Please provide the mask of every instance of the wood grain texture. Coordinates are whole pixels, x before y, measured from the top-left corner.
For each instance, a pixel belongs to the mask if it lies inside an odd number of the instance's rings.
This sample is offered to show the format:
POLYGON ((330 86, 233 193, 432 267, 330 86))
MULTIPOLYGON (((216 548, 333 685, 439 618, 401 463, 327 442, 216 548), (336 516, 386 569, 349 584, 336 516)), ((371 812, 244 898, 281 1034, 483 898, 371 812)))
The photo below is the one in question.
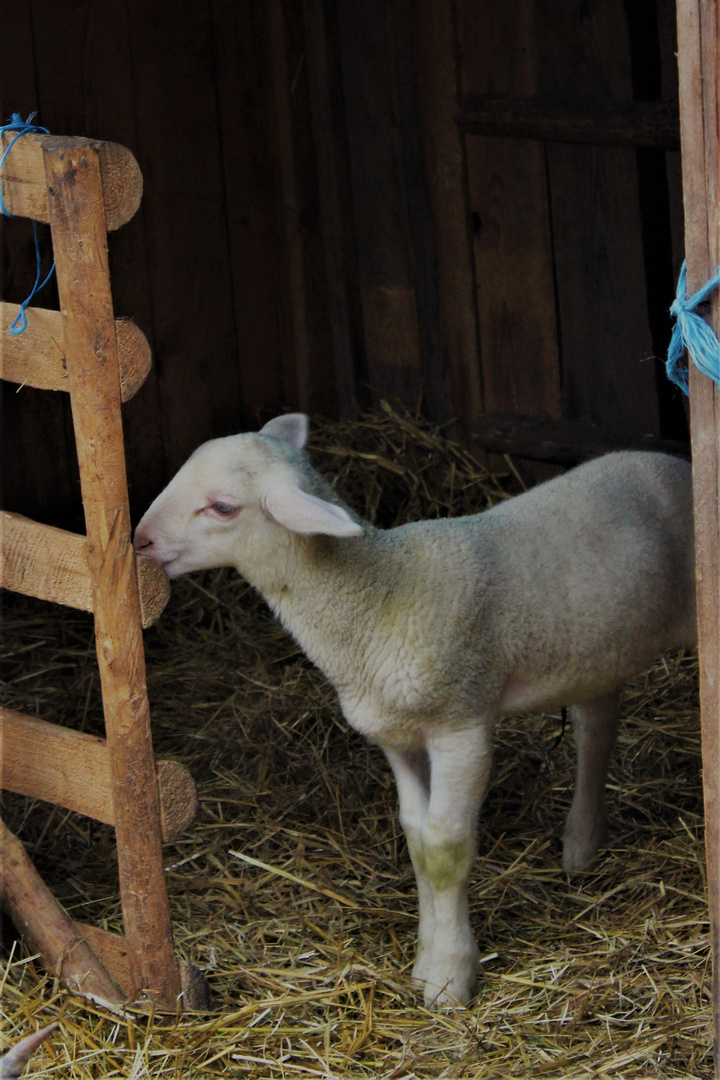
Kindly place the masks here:
MULTIPOLYGON (((131 44, 136 31, 134 19, 124 0, 77 0, 63 9, 62 48, 58 48, 57 9, 51 0, 33 0, 32 20, 38 114, 51 131, 62 133, 77 131, 92 138, 109 139, 131 149, 147 181, 140 210, 126 226, 112 234, 109 241, 115 314, 132 317, 148 338, 157 357, 158 348, 164 353, 164 342, 155 332, 154 299, 158 288, 157 265, 148 257, 156 225, 153 214, 148 212, 147 199, 158 193, 157 160, 165 153, 160 140, 150 146, 139 137, 138 118, 154 111, 157 105, 142 94, 146 84, 136 80, 131 44)), ((142 389, 123 411, 126 458, 132 508, 139 517, 174 471, 166 462, 162 420, 163 404, 160 394, 156 361, 142 389)), ((174 206, 174 193, 164 187, 153 206, 174 206)), ((177 424, 188 426, 188 415, 177 415, 177 424)), ((172 96, 176 88, 168 82, 167 93, 172 96)), ((187 265, 194 263, 186 253, 187 265)), ((170 257, 177 263, 177 251, 170 257)))
POLYGON ((677 106, 673 101, 653 101, 609 103, 587 107, 581 111, 570 102, 545 101, 537 98, 514 98, 507 95, 465 95, 456 119, 463 131, 484 135, 594 144, 659 147, 670 150, 679 150, 679 118, 677 106))
POLYGON ((286 390, 286 400, 306 412, 310 411, 313 394, 312 360, 307 311, 309 301, 300 195, 298 180, 298 168, 294 134, 292 101, 294 87, 291 82, 295 75, 288 70, 288 46, 282 0, 269 0, 265 5, 265 30, 263 37, 267 44, 271 82, 269 118, 270 138, 275 150, 276 167, 279 178, 279 197, 276 201, 280 226, 281 246, 287 271, 283 281, 286 301, 286 335, 291 341, 295 383, 286 390))
MULTIPOLYGON (((0 512, 0 586, 16 592, 90 612, 93 608, 93 588, 88 562, 87 538, 7 512, 0 512)), ((170 598, 170 582, 162 568, 145 556, 137 556, 142 626, 147 628, 156 622, 170 598)))
MULTIPOLYGON (((475 223, 475 261, 484 401, 486 410, 549 417, 560 416, 560 371, 549 203, 544 146, 538 141, 522 139, 497 139, 467 135, 469 200, 475 223)), ((538 89, 535 6, 521 1, 482 7, 464 0, 458 6, 463 93, 502 94, 529 97, 538 89)))
MULTIPOLYGON (((5 206, 12 215, 49 223, 50 217, 43 159, 43 147, 48 139, 57 139, 57 136, 28 134, 17 139, 5 160, 0 177, 0 188, 5 206)), ((86 138, 67 138, 67 145, 94 147, 99 157, 105 202, 106 226, 109 231, 117 229, 131 220, 139 207, 143 191, 142 175, 136 160, 130 150, 115 143, 94 141, 86 138)), ((17 133, 5 132, 0 137, 0 153, 5 151, 17 133)))
MULTIPOLYGON (((223 185, 227 194, 227 237, 242 403, 249 420, 259 420, 271 401, 283 401, 291 408, 298 408, 296 336, 293 332, 294 307, 291 300, 289 273, 299 267, 288 263, 285 242, 285 221, 292 222, 292 192, 287 209, 280 198, 272 82, 273 73, 268 19, 272 5, 263 0, 248 0, 240 5, 233 0, 211 0, 212 23, 224 29, 215 38, 219 151, 223 185)), ((301 320, 304 307, 301 278, 298 315, 301 320)), ((238 412, 236 431, 241 429, 241 418, 238 412)))
MULTIPOLYGON (((130 148, 145 173, 149 162, 140 162, 135 115, 154 108, 136 94, 129 40, 134 31, 123 0, 78 0, 64 8, 60 26, 53 0, 37 0, 29 13, 30 43, 13 42, 9 52, 20 44, 17 66, 30 75, 32 98, 17 92, 21 73, 5 63, 0 87, 6 110, 37 111, 39 121, 57 134, 77 133, 97 140, 109 140, 130 148)), ((16 397, 13 388, 6 391, 5 416, 9 427, 23 425, 24 445, 28 447, 26 485, 6 461, 4 479, 7 507, 54 524, 63 523, 82 531, 82 519, 69 402, 25 392, 16 397), (67 418, 67 462, 58 449, 52 418, 56 412, 67 418), (67 483, 71 498, 60 495, 67 483), (42 489, 37 481, 48 478, 42 489)), ((126 455, 134 511, 143 511, 171 473, 165 467, 156 372, 153 367, 143 389, 124 412, 126 455)), ((147 231, 154 227, 142 208, 126 226, 111 235, 110 248, 116 314, 132 316, 151 342, 153 338, 152 302, 147 251, 147 231)), ((7 251, 19 268, 24 264, 35 272, 27 221, 9 222, 13 236, 7 251)), ((5 276, 4 299, 19 301, 28 295, 19 280, 5 276)), ((54 307, 52 282, 42 295, 43 306, 54 307)), ((41 241, 45 247, 46 230, 40 226, 41 241)), ((163 152, 157 144, 152 155, 156 158, 163 152)))
MULTIPOLYGON (((121 989, 128 994, 131 986, 130 972, 126 942, 123 936, 83 923, 75 922, 74 926, 78 936, 85 940, 121 989)), ((207 1010, 211 1005, 209 987, 202 973, 195 965, 181 961, 180 966, 183 1011, 192 1010, 207 1010)))
MULTIPOLYGON (((20 311, 20 306, 0 301, 0 378, 41 389, 68 391, 64 346, 62 317, 59 311, 31 307, 26 310, 27 326, 22 334, 12 335, 8 331, 20 311)), ((142 386, 151 369, 152 359, 149 345, 142 331, 131 321, 117 318, 115 325, 120 375, 122 402, 130 400, 142 386)))
POLYGON ((101 174, 96 149, 47 138, 43 146, 71 398, 88 539, 88 563, 93 584, 93 609, 111 772, 123 915, 134 988, 172 1003, 180 992, 178 969, 173 954, 169 904, 163 874, 160 827, 160 801, 152 751, 138 589, 130 523, 120 410, 121 396, 108 265, 101 174))
POLYGON ((2 512, 0 516, 0 585, 10 590, 86 611, 92 611, 92 588, 87 557, 87 541, 85 537, 50 526, 40 524, 18 515, 2 512))
POLYGON ((324 0, 303 0, 303 19, 307 56, 309 92, 315 153, 326 294, 331 348, 339 416, 343 419, 355 419, 358 413, 358 375, 363 369, 363 346, 359 326, 357 260, 351 229, 352 211, 346 147, 342 136, 335 36, 330 33, 324 0))
MULTIPOLYGON (((547 156, 563 367, 563 415, 570 419, 582 419, 631 434, 660 433, 656 390, 652 340, 648 314, 636 157, 634 149, 548 143, 547 156)), ((553 5, 538 5, 536 25, 539 43, 538 90, 543 97, 557 101, 578 100, 590 108, 633 100, 627 20, 622 0, 593 0, 588 5, 575 0, 561 0, 553 5)))
POLYGON ((454 433, 466 437, 482 407, 482 392, 472 236, 467 191, 467 172, 463 140, 454 121, 458 102, 459 72, 456 51, 456 29, 452 4, 447 0, 415 0, 418 89, 425 136, 425 165, 433 220, 438 297, 438 333, 450 413, 457 421, 460 429, 454 433))
POLYGON ((688 443, 651 436, 636 437, 616 432, 580 421, 566 420, 540 420, 515 415, 484 413, 475 423, 473 438, 481 446, 488 450, 569 467, 587 459, 613 451, 628 449, 663 452, 690 458, 690 449, 688 443))
POLYGON ((389 5, 382 0, 368 0, 360 5, 351 0, 340 0, 336 3, 343 106, 363 330, 368 382, 379 395, 397 398, 414 407, 424 382, 428 384, 428 409, 443 413, 442 392, 430 363, 437 358, 437 349, 428 348, 424 313, 434 301, 424 280, 430 253, 423 241, 423 190, 418 182, 423 170, 413 159, 416 121, 412 100, 403 90, 413 82, 413 73, 404 67, 412 49, 408 36, 409 4, 404 0, 389 5), (418 302, 423 291, 426 295, 425 303, 418 302))
MULTIPOLYGON (((690 363, 690 406, 693 459, 693 482, 700 669, 700 691, 707 872, 713 958, 713 1011, 715 1027, 715 1074, 720 1077, 720 390, 690 363)), ((720 213, 717 196, 720 173, 720 145, 718 133, 720 114, 720 12, 717 4, 701 0, 678 0, 679 76, 688 291, 693 294, 715 271, 720 261, 720 213)), ((717 290, 712 295, 710 321, 715 334, 720 334, 720 301, 717 290)))
POLYGON ((86 942, 78 934, 72 921, 59 904, 38 874, 19 840, 13 835, 4 823, 0 820, 0 901, 24 937, 30 950, 39 953, 47 970, 58 974, 72 992, 117 1006, 123 1003, 125 995, 112 979, 86 942))
MULTIPOLYGON (((0 707, 0 788, 58 805, 110 825, 115 825, 109 754, 106 740, 0 707)), ((198 800, 195 785, 186 767, 174 760, 163 759, 156 763, 160 795, 163 843, 169 843, 181 836, 191 825, 197 812, 198 800)))
MULTIPOLYGON (((145 245, 141 252, 148 274, 148 299, 152 317, 152 342, 159 408, 148 408, 143 416, 160 429, 167 473, 156 485, 154 495, 202 441, 243 429, 242 366, 262 363, 238 338, 235 304, 251 301, 234 292, 230 221, 237 251, 243 224, 235 218, 245 197, 226 183, 217 72, 218 45, 210 0, 180 0, 172 5, 148 4, 141 0, 124 0, 125 16, 130 26, 129 49, 135 103, 135 149, 147 179, 142 211, 146 218, 145 245)), ((244 310, 240 321, 247 325, 258 315, 244 310)), ((138 444, 144 436, 138 430, 133 438, 138 444)), ((124 311, 139 315, 139 310, 130 306, 124 311)), ((242 253, 252 263, 252 250, 242 253)))

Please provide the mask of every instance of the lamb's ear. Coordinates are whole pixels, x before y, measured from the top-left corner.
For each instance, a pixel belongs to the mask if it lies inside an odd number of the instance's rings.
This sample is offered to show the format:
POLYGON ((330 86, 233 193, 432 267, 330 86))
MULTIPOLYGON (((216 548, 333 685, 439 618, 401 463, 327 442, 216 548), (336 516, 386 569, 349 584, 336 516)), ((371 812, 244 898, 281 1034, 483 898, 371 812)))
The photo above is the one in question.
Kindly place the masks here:
POLYGON ((262 501, 263 508, 277 522, 295 533, 304 534, 319 534, 343 537, 355 536, 362 533, 362 527, 351 518, 347 511, 340 507, 303 491, 299 488, 289 486, 269 493, 262 501))
POLYGON ((264 425, 258 434, 267 435, 285 442, 299 449, 304 448, 308 434, 308 417, 301 413, 289 413, 274 418, 264 425))

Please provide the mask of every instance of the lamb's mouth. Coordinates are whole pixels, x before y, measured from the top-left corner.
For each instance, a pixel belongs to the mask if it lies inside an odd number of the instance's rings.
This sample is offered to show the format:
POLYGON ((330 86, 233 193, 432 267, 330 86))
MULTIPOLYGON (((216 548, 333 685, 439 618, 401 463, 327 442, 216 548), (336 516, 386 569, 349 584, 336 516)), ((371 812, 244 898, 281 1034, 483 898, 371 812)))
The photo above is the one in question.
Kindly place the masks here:
POLYGON ((171 572, 171 568, 178 563, 180 559, 180 555, 177 555, 172 558, 166 561, 161 564, 163 569, 168 576, 171 577, 176 576, 171 572))

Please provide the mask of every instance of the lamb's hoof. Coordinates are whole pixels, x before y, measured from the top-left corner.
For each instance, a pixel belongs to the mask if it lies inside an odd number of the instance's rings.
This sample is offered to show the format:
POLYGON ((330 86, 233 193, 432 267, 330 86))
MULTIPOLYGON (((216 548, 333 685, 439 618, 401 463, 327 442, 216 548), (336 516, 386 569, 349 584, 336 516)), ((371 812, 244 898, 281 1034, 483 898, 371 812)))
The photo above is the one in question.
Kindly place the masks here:
POLYGON ((596 856, 607 839, 607 830, 604 828, 596 830, 589 834, 576 835, 570 830, 566 830, 563 841, 563 854, 562 861, 563 869, 567 872, 579 871, 588 865, 596 856))
POLYGON ((450 1009, 466 1007, 471 998, 475 980, 468 982, 461 982, 455 979, 450 979, 446 985, 442 987, 426 982, 424 990, 424 1003, 427 1008, 439 1008, 450 1009))
POLYGON ((424 982, 424 1000, 426 1007, 456 1008, 466 1006, 472 997, 477 978, 479 952, 475 946, 472 952, 453 962, 432 965, 428 970, 424 982))

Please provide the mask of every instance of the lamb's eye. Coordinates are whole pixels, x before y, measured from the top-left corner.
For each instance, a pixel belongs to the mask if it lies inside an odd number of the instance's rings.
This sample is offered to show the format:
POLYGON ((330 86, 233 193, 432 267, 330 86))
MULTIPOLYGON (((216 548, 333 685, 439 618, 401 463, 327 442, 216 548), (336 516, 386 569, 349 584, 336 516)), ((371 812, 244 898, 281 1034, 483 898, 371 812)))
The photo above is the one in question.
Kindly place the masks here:
POLYGON ((230 516, 234 514, 238 508, 229 504, 217 501, 210 505, 214 511, 223 516, 230 516))

